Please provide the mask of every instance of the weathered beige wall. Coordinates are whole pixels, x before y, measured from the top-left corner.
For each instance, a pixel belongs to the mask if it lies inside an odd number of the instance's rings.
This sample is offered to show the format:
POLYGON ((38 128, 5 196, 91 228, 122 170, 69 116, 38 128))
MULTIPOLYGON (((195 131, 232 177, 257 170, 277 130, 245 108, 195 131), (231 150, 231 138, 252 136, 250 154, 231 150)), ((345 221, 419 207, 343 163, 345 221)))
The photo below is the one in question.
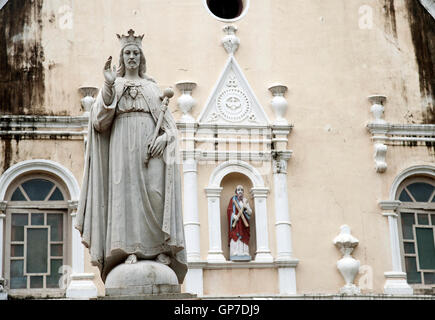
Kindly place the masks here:
POLYGON ((204 295, 209 295, 213 296, 217 295, 226 296, 253 294, 267 295, 268 294, 276 294, 278 291, 278 273, 276 270, 260 269, 229 269, 227 270, 204 270, 204 295))
MULTIPOLYGON (((387 221, 377 205, 377 200, 387 200, 392 181, 403 170, 411 165, 434 164, 434 152, 426 147, 389 147, 387 155, 388 171, 382 175, 375 172, 371 137, 364 126, 372 118, 367 96, 377 93, 388 96, 384 118, 391 123, 422 122, 422 105, 417 68, 405 1, 395 1, 395 23, 384 7, 390 1, 366 0, 293 0, 251 1, 247 15, 236 23, 241 44, 235 56, 251 86, 270 119, 275 119, 270 106, 271 95, 267 88, 276 81, 289 86, 287 119, 294 125, 287 147, 295 152, 288 166, 288 189, 294 256, 301 261, 296 269, 298 293, 336 293, 344 283, 336 267, 340 254, 332 243, 342 224, 348 224, 360 242, 353 256, 373 269, 373 290, 364 291, 382 293, 385 279, 383 273, 391 270, 391 256, 387 221), (373 29, 359 29, 359 8, 366 4, 373 8, 373 29)), ((198 85, 193 94, 198 104, 192 111, 195 118, 199 115, 225 64, 227 55, 221 44, 223 23, 208 15, 200 0, 132 0, 127 3, 113 0, 45 0, 43 4, 42 42, 45 58, 45 109, 56 114, 78 115, 82 113, 78 87, 84 85, 100 86, 103 80, 102 66, 109 55, 118 63, 119 51, 116 33, 124 34, 131 28, 144 35, 143 47, 147 60, 148 73, 164 88, 182 80, 195 81, 198 85)), ((278 291, 276 270, 247 270, 204 270, 204 294, 274 293, 278 291), (234 279, 249 286, 234 289, 234 279)), ((42 158, 54 160, 69 168, 81 184, 83 147, 82 142, 47 141, 20 141, 17 150, 12 139, 12 164, 20 160, 42 158)), ((207 205, 204 189, 215 166, 199 164, 198 195, 201 230, 201 258, 206 259, 208 248, 208 228, 207 205)), ((268 201, 269 243, 274 257, 276 253, 272 173, 267 171, 263 177, 270 190, 268 201)), ((177 92, 169 107, 177 119, 182 114, 176 108, 177 92)), ((222 202, 228 202, 225 187, 222 202)), ((228 186, 237 182, 226 180, 228 186)), ((102 283, 97 280, 101 294, 102 283)))

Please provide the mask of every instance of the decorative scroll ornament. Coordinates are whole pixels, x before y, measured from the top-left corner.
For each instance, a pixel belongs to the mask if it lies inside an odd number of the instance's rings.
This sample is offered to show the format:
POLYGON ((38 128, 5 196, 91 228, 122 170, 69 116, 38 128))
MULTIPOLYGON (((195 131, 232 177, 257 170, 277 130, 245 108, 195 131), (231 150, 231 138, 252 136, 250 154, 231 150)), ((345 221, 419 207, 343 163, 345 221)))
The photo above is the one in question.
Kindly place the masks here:
POLYGON ((386 157, 387 149, 387 145, 386 145, 382 143, 375 143, 374 147, 375 151, 374 153, 375 165, 376 172, 381 173, 385 172, 387 169, 386 157))

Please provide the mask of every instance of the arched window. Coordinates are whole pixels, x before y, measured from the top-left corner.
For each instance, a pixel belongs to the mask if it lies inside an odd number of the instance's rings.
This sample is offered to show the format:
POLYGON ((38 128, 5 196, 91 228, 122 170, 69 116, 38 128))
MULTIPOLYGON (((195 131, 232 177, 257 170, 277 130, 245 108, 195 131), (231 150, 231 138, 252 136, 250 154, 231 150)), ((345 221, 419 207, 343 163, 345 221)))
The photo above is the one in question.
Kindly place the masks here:
POLYGON ((60 268, 69 263, 70 249, 67 244, 71 242, 69 232, 71 221, 67 214, 69 194, 65 185, 49 174, 37 173, 18 177, 12 182, 6 193, 7 206, 6 210, 5 257, 5 274, 11 294, 15 292, 16 294, 39 291, 44 292, 64 292, 59 286, 59 280, 61 276, 60 268))
POLYGON ((402 249, 404 260, 404 264, 407 275, 407 282, 417 288, 431 286, 435 284, 435 180, 424 177, 411 177, 402 182, 397 191, 396 199, 402 201, 399 208, 400 216, 400 229, 402 249))

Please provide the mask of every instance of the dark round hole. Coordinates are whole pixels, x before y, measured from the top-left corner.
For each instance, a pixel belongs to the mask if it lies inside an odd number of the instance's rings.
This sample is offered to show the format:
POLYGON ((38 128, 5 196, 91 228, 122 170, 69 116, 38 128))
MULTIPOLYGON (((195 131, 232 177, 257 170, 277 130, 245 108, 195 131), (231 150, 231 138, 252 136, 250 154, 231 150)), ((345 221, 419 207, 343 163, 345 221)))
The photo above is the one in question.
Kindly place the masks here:
POLYGON ((224 19, 233 19, 239 17, 243 10, 243 0, 207 0, 208 7, 213 14, 218 17, 224 19))

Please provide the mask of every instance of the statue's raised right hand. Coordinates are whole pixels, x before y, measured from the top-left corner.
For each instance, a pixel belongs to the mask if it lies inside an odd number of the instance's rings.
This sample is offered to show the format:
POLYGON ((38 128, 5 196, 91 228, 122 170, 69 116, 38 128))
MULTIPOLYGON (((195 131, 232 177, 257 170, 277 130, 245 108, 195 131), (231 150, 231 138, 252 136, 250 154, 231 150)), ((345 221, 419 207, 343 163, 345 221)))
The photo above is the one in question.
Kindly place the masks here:
POLYGON ((112 57, 110 56, 106 62, 104 68, 103 72, 104 76, 105 79, 108 83, 113 84, 116 78, 116 73, 117 75, 116 69, 116 65, 113 65, 113 70, 111 67, 112 57))

